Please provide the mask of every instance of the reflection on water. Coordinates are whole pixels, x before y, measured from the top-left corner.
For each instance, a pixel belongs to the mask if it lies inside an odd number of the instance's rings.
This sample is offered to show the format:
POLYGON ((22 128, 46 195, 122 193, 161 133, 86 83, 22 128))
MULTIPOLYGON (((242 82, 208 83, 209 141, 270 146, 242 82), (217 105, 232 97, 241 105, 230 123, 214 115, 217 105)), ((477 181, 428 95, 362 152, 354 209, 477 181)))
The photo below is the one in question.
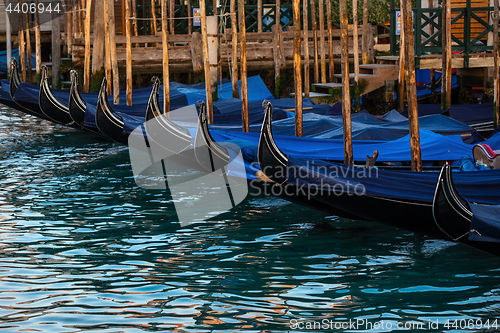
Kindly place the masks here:
POLYGON ((500 283, 499 259, 464 246, 411 234, 375 223, 353 221, 325 215, 275 198, 251 198, 232 211, 205 223, 196 223, 183 228, 178 225, 171 197, 165 192, 143 190, 135 186, 126 149, 79 131, 61 127, 3 108, 0 114, 0 327, 10 331, 33 330, 47 332, 72 332, 86 330, 105 332, 132 332, 165 330, 181 332, 274 331, 306 331, 306 325, 326 319, 338 322, 367 319, 373 322, 406 323, 410 322, 425 323, 440 321, 439 331, 444 331, 446 319, 494 319, 499 315, 500 283))

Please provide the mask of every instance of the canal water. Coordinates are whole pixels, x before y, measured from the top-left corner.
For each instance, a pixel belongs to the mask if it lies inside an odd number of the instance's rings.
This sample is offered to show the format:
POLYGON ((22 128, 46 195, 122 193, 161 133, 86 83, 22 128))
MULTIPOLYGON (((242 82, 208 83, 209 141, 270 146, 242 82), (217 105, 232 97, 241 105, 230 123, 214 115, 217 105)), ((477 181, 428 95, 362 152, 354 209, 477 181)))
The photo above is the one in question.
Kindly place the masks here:
POLYGON ((0 117, 0 328, 7 332, 29 331, 50 332, 142 332, 161 331, 186 332, 300 332, 323 331, 390 332, 399 330, 445 332, 498 331, 500 317, 500 259, 465 246, 414 234, 375 223, 355 221, 326 215, 273 197, 254 197, 246 200, 235 209, 206 222, 181 227, 177 221, 172 200, 168 192, 145 190, 135 185, 126 148, 103 140, 84 132, 58 126, 1 106, 0 117))

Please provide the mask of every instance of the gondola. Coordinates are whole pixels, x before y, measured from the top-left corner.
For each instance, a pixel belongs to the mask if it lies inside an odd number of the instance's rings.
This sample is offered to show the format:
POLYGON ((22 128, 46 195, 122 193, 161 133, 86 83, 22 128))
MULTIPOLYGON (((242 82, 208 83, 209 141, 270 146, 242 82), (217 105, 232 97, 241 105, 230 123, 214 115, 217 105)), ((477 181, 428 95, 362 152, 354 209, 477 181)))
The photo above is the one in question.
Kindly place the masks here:
MULTIPOLYGON (((375 170, 358 166, 350 166, 322 160, 314 160, 314 156, 307 160, 287 155, 280 150, 275 143, 269 123, 263 127, 259 147, 259 161, 262 171, 267 177, 283 186, 294 186, 303 188, 308 192, 309 197, 334 209, 366 219, 381 222, 401 228, 443 238, 450 239, 434 222, 433 213, 433 200, 439 172, 433 171, 418 172, 385 170, 381 169, 375 170)), ((491 171, 463 172, 458 173, 459 185, 463 188, 469 199, 483 201, 487 204, 495 201, 500 202, 500 182, 492 187, 490 179, 500 179, 500 169, 491 171), (470 181, 475 181, 475 187, 470 187, 470 181)), ((266 112, 271 112, 270 108, 266 112)))
POLYGON ((71 86, 70 91, 70 95, 68 103, 68 108, 71 119, 79 126, 84 127, 85 114, 86 108, 86 103, 82 98, 78 89, 78 72, 74 70, 71 70, 70 73, 71 86))
POLYGON ((11 99, 15 104, 13 107, 18 110, 28 114, 33 115, 46 120, 52 120, 44 115, 39 106, 38 101, 38 96, 32 96, 32 92, 27 90, 31 88, 35 91, 35 86, 24 83, 21 82, 19 78, 18 63, 16 59, 12 57, 11 62, 11 74, 9 84, 9 91, 11 99), (21 91, 25 98, 20 98, 19 94, 21 91))
MULTIPOLYGON (((145 127, 149 140, 151 140, 163 148, 173 153, 179 153, 189 148, 191 143, 191 136, 189 132, 186 128, 179 126, 170 120, 162 111, 160 107, 159 98, 160 80, 156 77, 152 77, 153 86, 149 101, 147 106, 145 120, 146 120, 145 127)), ((196 106, 190 106, 194 108, 196 106)))
POLYGON ((500 215, 500 206, 479 205, 470 203, 461 196, 453 184, 452 173, 450 166, 444 165, 441 171, 437 185, 433 202, 433 213, 434 221, 441 231, 451 239, 491 253, 496 255, 500 255, 500 221, 498 218, 500 215), (495 217, 495 223, 488 223, 486 220, 486 230, 482 217, 484 213, 495 217), (472 211, 473 207, 478 211, 475 215, 472 211), (492 230, 494 235, 491 237, 492 230))
POLYGON ((45 116, 55 122, 61 124, 74 127, 80 127, 76 125, 71 117, 67 103, 67 101, 62 101, 59 97, 55 96, 50 87, 48 79, 48 70, 47 66, 42 66, 41 70, 42 74, 40 87, 39 94, 39 105, 40 109, 45 116))
POLYGON ((114 141, 118 142, 127 146, 128 142, 128 134, 123 131, 124 127, 124 123, 123 119, 120 115, 113 111, 109 104, 107 97, 107 81, 105 77, 102 82, 100 90, 98 95, 98 99, 96 109, 95 119, 97 127, 101 133, 105 135, 114 141))

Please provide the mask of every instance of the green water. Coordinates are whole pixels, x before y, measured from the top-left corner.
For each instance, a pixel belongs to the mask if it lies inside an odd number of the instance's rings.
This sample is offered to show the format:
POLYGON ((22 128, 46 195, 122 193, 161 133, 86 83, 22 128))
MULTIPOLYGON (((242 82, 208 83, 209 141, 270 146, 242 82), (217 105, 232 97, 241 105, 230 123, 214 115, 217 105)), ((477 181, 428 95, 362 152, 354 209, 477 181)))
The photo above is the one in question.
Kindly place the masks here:
POLYGON ((0 112, 0 329, 9 332, 33 330, 43 332, 147 332, 154 331, 195 332, 311 332, 316 324, 316 331, 383 332, 397 331, 397 325, 417 325, 405 332, 461 332, 486 331, 489 319, 490 332, 499 331, 491 326, 500 314, 500 259, 461 245, 412 234, 379 224, 337 218, 274 198, 257 197, 247 199, 234 210, 204 223, 197 223, 181 228, 177 222, 173 204, 168 193, 144 190, 135 186, 126 148, 96 138, 83 132, 56 126, 3 107, 0 112), (349 321, 361 323, 355 328, 338 326, 349 321), (469 319, 474 319, 472 329, 465 329, 469 319))

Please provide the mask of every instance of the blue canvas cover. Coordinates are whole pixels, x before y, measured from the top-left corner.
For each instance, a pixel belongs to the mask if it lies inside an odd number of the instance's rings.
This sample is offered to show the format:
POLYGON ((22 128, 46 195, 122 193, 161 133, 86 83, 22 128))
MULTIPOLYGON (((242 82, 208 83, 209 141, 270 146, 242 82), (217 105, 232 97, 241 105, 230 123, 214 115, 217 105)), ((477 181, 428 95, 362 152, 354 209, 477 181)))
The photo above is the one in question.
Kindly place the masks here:
POLYGON ((473 213, 473 217, 471 222, 470 231, 468 238, 469 240, 474 241, 491 242, 500 243, 500 206, 498 205, 488 206, 469 203, 470 208, 473 213))
MULTIPOLYGON (((434 194, 440 171, 428 171, 422 172, 378 170, 318 160, 290 158, 287 167, 287 174, 288 182, 297 186, 327 191, 338 187, 355 194, 357 184, 363 184, 366 196, 394 199, 406 200, 423 203, 432 204, 434 194)), ((454 172, 453 177, 456 188, 462 194, 466 200, 486 204, 495 204, 500 202, 500 169, 495 170, 467 172, 454 172)))
MULTIPOLYGON (((10 59, 7 59, 7 51, 0 51, 0 75, 6 75, 9 67, 10 67, 10 59)), ((11 55, 12 57, 17 59, 19 64, 19 50, 17 49, 12 49, 12 53, 11 55)), ((31 53, 31 62, 32 68, 36 68, 36 55, 35 53, 31 53)))

